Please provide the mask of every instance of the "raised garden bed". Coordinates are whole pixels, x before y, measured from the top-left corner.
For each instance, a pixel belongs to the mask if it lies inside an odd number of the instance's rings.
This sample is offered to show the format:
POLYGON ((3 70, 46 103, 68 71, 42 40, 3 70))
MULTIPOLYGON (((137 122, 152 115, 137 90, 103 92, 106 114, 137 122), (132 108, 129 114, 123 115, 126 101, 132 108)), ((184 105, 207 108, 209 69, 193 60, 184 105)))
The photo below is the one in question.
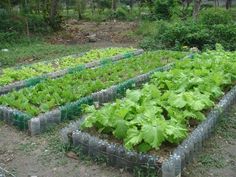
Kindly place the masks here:
POLYGON ((157 70, 162 70, 166 68, 170 68, 170 66, 159 68, 158 67, 182 58, 187 54, 184 53, 165 51, 155 52, 147 53, 141 56, 131 58, 128 60, 119 61, 114 64, 109 64, 105 66, 91 70, 85 70, 80 72, 74 73, 52 80, 47 80, 33 87, 21 89, 21 90, 12 92, 0 97, 0 117, 7 122, 16 126, 22 129, 29 129, 31 134, 37 134, 43 131, 53 124, 58 123, 66 119, 70 119, 80 114, 82 104, 93 104, 94 101, 106 102, 110 100, 110 95, 122 95, 127 88, 133 88, 137 84, 142 83, 148 80, 150 74, 157 70), (50 103, 54 100, 53 104, 50 103), (102 90, 106 88, 110 89, 102 90))
POLYGON ((193 158, 201 149, 203 144, 210 136, 221 114, 225 112, 236 100, 236 87, 231 87, 235 85, 236 77, 236 57, 235 53, 224 52, 221 48, 216 51, 212 51, 204 53, 191 61, 177 62, 175 68, 169 71, 159 72, 155 73, 150 82, 141 89, 129 91, 124 99, 118 100, 114 103, 106 104, 99 109, 92 107, 87 108, 87 114, 80 120, 61 131, 63 141, 66 143, 71 143, 74 147, 78 148, 83 155, 87 155, 97 160, 102 158, 106 160, 109 165, 132 170, 135 168, 155 169, 158 174, 164 177, 172 177, 181 175, 181 171, 193 158), (166 144, 176 144, 176 148, 166 147, 166 144), (168 151, 163 155, 159 154, 162 151, 168 151), (214 105, 215 101, 219 103, 214 105))
POLYGON ((17 90, 26 87, 33 86, 42 81, 49 78, 55 78, 63 76, 67 74, 79 71, 104 65, 109 63, 114 62, 134 56, 142 54, 144 50, 140 49, 116 48, 107 48, 109 49, 97 50, 92 50, 88 52, 76 55, 65 57, 61 59, 57 59, 50 61, 37 63, 23 66, 19 68, 9 68, 3 69, 2 73, 0 73, 0 95, 5 94, 13 90, 17 90))

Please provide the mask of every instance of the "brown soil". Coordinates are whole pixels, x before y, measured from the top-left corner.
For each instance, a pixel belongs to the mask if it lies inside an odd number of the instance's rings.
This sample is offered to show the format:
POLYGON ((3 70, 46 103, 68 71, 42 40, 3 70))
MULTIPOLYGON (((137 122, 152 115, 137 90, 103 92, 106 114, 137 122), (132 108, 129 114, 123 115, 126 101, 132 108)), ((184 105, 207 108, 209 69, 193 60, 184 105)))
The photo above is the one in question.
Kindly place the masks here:
POLYGON ((103 47, 99 44, 108 43, 115 44, 119 44, 123 46, 132 46, 137 44, 138 40, 136 37, 132 36, 132 32, 136 31, 137 26, 137 22, 113 22, 115 21, 96 23, 98 22, 85 22, 74 20, 69 20, 71 21, 67 21, 65 25, 63 26, 63 30, 55 34, 54 36, 49 38, 48 41, 55 44, 84 44, 89 43, 96 46, 103 47), (91 35, 95 35, 95 42, 90 42, 89 40, 91 35))
POLYGON ((59 129, 49 133, 36 137, 29 137, 26 133, 18 131, 14 128, 4 124, 0 122, 0 167, 4 168, 12 173, 17 177, 26 177, 30 176, 45 177, 92 177, 96 176, 103 177, 131 177, 130 174, 114 168, 108 167, 104 164, 97 165, 89 161, 84 160, 82 161, 76 158, 76 155, 71 152, 69 153, 64 152, 62 145, 59 140, 59 129))

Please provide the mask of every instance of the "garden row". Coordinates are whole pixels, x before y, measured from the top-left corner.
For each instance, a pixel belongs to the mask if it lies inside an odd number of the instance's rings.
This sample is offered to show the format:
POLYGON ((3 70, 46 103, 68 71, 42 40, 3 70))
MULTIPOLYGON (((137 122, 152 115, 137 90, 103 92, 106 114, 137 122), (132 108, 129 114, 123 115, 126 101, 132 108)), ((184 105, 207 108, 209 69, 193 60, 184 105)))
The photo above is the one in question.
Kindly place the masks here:
POLYGON ((85 64, 92 61, 96 62, 93 65, 106 63, 110 58, 118 55, 118 58, 126 58, 132 56, 134 53, 135 49, 129 48, 107 48, 105 49, 97 49, 91 50, 87 52, 76 55, 72 55, 67 57, 62 58, 44 62, 40 62, 29 65, 25 65, 20 67, 7 68, 2 70, 0 74, 0 87, 19 81, 33 78, 39 76, 54 72, 71 68, 75 68, 79 66, 81 67, 85 64), (96 60, 102 60, 100 61, 95 61, 96 60))
POLYGON ((196 125, 206 119, 206 114, 219 100, 236 82, 236 52, 232 53, 223 51, 218 45, 218 51, 209 51, 199 55, 195 56, 194 60, 177 61, 174 68, 170 70, 161 72, 157 72, 152 76, 151 80, 140 89, 126 91, 126 97, 122 99, 118 99, 112 103, 108 103, 101 107, 89 106, 85 108, 85 117, 77 123, 77 130, 70 132, 64 129, 62 132, 64 141, 66 136, 69 135, 74 146, 79 147, 81 152, 86 155, 90 155, 94 159, 105 158, 109 164, 122 168, 132 168, 145 166, 148 168, 161 169, 162 159, 169 155, 171 147, 180 144, 187 136, 189 132, 193 131, 187 140, 183 142, 182 146, 178 147, 173 156, 163 163, 162 174, 169 177, 176 176, 180 174, 185 162, 189 162, 189 158, 201 148, 203 140, 205 140, 214 126, 219 116, 236 99, 236 87, 233 88, 207 116, 208 119, 196 128, 196 125))
POLYGON ((166 51, 154 52, 146 53, 140 56, 131 58, 128 60, 122 60, 115 63, 111 63, 98 68, 72 73, 56 79, 48 79, 40 83, 33 87, 24 88, 18 91, 14 91, 0 97, 0 112, 2 116, 6 121, 23 129, 28 128, 28 121, 36 116, 40 117, 48 115, 50 120, 48 120, 53 122, 53 117, 56 117, 61 120, 70 118, 78 113, 80 109, 80 105, 83 103, 92 103, 92 97, 88 97, 93 93, 120 83, 134 77, 148 72, 166 64, 182 58, 186 55, 185 53, 166 51))

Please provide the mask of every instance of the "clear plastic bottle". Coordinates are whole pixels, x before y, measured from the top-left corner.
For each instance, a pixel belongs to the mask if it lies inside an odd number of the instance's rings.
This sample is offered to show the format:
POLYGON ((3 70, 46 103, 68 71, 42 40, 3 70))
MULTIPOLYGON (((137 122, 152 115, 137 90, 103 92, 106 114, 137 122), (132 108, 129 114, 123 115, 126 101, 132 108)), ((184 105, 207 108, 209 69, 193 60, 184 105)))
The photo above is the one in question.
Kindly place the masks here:
POLYGON ((6 177, 3 173, 3 172, 0 171, 0 177, 6 177))
POLYGON ((185 164, 188 164, 192 161, 193 157, 194 145, 191 138, 187 138, 189 139, 185 140, 182 144, 184 150, 185 156, 185 164))
POLYGON ((181 147, 183 147, 184 154, 185 156, 184 160, 185 164, 185 166, 188 164, 190 152, 188 147, 187 144, 185 144, 181 147))
POLYGON ((89 154, 88 153, 89 147, 89 140, 90 136, 86 133, 81 133, 81 152, 85 155, 89 154))
POLYGON ((199 153, 202 149, 202 136, 203 136, 201 132, 201 130, 200 132, 197 128, 195 131, 196 131, 195 136, 195 140, 194 147, 195 153, 199 153))
POLYGON ((63 143, 64 144, 69 144, 69 137, 68 139, 69 128, 66 127, 64 128, 60 131, 60 136, 63 143))
POLYGON ((98 153, 96 152, 98 152, 97 145, 98 139, 94 137, 90 137, 89 140, 88 145, 89 143, 88 155, 94 160, 95 160, 99 157, 97 157, 98 153))
POLYGON ((128 166, 128 162, 127 162, 126 158, 125 154, 126 156, 126 152, 124 148, 120 146, 120 147, 117 148, 116 154, 117 156, 116 167, 121 168, 126 168, 128 166))
POLYGON ((191 163, 193 160, 195 154, 194 153, 194 137, 192 137, 189 141, 188 145, 189 151, 189 159, 188 163, 191 163))
POLYGON ((0 120, 3 120, 3 115, 4 117, 3 111, 3 107, 0 106, 0 120))
POLYGON ((175 177, 175 168, 173 160, 169 159, 168 161, 163 162, 162 167, 162 177, 175 177))
POLYGON ((135 168, 136 166, 137 168, 138 154, 135 152, 130 151, 126 152, 126 159, 128 163, 127 168, 129 170, 131 170, 135 168))
POLYGON ((185 150, 184 146, 180 145, 179 145, 175 151, 173 153, 180 156, 181 164, 181 172, 183 170, 186 165, 185 157, 186 155, 185 154, 185 150))
POLYGON ((117 157, 116 156, 116 148, 117 148, 115 144, 110 144, 109 146, 108 144, 106 151, 107 151, 108 159, 108 165, 113 166, 117 165, 116 164, 117 157))
POLYGON ((148 159, 148 155, 140 153, 138 157, 138 162, 139 166, 143 169, 148 169, 149 168, 148 159))
POLYGON ((82 135, 80 131, 76 130, 78 131, 74 131, 72 134, 72 139, 74 148, 75 147, 81 146, 82 139, 81 141, 82 137, 82 135))
POLYGON ((8 114, 9 116, 8 112, 9 112, 8 108, 5 108, 3 114, 3 118, 7 123, 8 119, 8 114))
POLYGON ((181 177, 181 168, 182 170, 181 165, 181 159, 180 155, 176 154, 173 154, 172 158, 173 158, 175 169, 175 176, 177 177, 181 177))
POLYGON ((207 121, 208 127, 207 125, 208 131, 208 138, 210 138, 213 134, 215 126, 215 121, 213 117, 210 117, 207 121))
POLYGON ((29 123, 30 133, 31 135, 35 135, 40 134, 41 131, 40 126, 40 119, 38 118, 34 118, 30 120, 29 123))
POLYGON ((157 163, 156 163, 158 159, 155 157, 151 155, 148 155, 148 162, 147 162, 149 166, 149 167, 154 168, 156 167, 157 163))
POLYGON ((105 160, 106 159, 108 158, 106 151, 107 145, 108 147, 108 142, 107 142, 103 140, 99 140, 97 143, 97 148, 98 150, 97 154, 98 152, 98 157, 105 160))

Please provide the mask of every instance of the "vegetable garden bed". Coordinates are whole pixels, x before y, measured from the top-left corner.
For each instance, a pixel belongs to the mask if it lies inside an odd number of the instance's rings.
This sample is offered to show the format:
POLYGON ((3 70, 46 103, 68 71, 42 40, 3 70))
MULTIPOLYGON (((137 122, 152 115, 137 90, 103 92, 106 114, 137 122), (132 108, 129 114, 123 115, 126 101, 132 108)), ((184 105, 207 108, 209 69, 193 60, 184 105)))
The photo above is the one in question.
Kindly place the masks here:
POLYGON ((4 69, 0 75, 0 95, 5 94, 13 90, 19 89, 25 87, 33 86, 45 79, 50 78, 55 78, 60 77, 69 73, 80 71, 85 69, 92 68, 99 66, 104 65, 111 62, 114 62, 134 56, 142 54, 144 50, 138 49, 139 50, 134 49, 124 48, 107 48, 109 49, 92 50, 88 52, 82 54, 70 56, 50 61, 37 63, 23 66, 19 68, 8 68, 4 69))
POLYGON ((127 60, 123 60, 113 63, 91 70, 83 70, 83 71, 65 75, 63 77, 52 80, 50 79, 38 84, 34 87, 24 88, 20 90, 9 93, 0 97, 0 118, 2 118, 9 123, 17 126, 22 129, 28 129, 28 124, 31 134, 38 134, 50 125, 61 122, 62 120, 74 118, 73 116, 79 115, 81 111, 81 104, 91 104, 95 101, 99 101, 104 102, 110 99, 110 95, 116 94, 120 95, 128 88, 132 88, 136 82, 140 83, 147 79, 151 72, 144 74, 151 70, 155 70, 158 66, 162 66, 166 64, 182 58, 187 54, 184 53, 165 51, 146 53, 138 57, 134 57, 127 60), (142 76, 135 77, 135 76, 140 75, 142 76), (110 88, 106 90, 101 89, 110 88))
POLYGON ((209 51, 198 56, 193 60, 186 60, 183 62, 177 62, 174 68, 168 71, 160 72, 156 72, 148 83, 144 85, 142 89, 127 91, 126 97, 113 103, 108 103, 98 109, 93 106, 87 107, 85 117, 61 131, 63 141, 67 143, 72 143, 74 147, 77 147, 83 155, 88 155, 97 160, 102 158, 106 160, 108 164, 120 168, 125 168, 133 170, 134 168, 155 169, 158 174, 162 174, 163 177, 172 177, 181 175, 181 171, 193 158, 201 149, 203 142, 209 138, 221 114, 225 112, 236 101, 236 86, 232 87, 235 83, 236 79, 236 53, 225 52, 219 46, 217 51, 209 51), (161 149, 169 145, 178 145, 174 150, 166 149, 161 149), (167 157, 161 156, 158 152, 167 150, 167 157))

